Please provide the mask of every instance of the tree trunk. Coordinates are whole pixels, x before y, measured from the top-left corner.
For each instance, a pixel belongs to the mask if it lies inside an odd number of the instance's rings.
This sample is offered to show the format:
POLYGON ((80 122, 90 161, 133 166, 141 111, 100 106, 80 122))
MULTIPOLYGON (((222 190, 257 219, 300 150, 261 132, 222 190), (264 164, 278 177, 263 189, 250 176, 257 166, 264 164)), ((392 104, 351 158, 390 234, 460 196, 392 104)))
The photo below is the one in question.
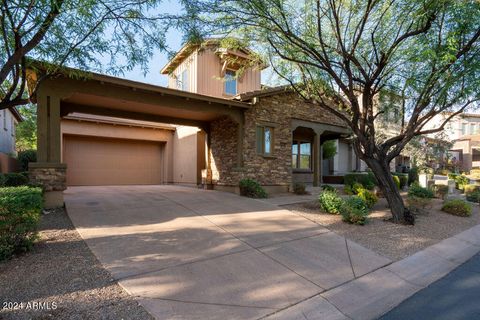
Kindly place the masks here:
POLYGON ((372 171, 376 178, 380 189, 388 202, 392 215, 394 223, 399 223, 413 225, 415 221, 415 217, 413 215, 405 206, 399 191, 394 181, 388 164, 378 160, 372 159, 368 159, 366 162, 372 171))

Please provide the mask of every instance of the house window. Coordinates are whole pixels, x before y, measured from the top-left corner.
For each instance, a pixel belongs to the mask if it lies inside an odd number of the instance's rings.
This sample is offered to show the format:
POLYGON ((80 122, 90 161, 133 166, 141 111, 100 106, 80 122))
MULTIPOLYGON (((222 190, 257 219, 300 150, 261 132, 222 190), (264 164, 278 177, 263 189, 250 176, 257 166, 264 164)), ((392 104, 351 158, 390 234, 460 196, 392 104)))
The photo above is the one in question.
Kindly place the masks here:
POLYGON ((292 167, 295 169, 308 170, 312 170, 312 147, 311 142, 299 141, 292 143, 292 167))
POLYGON ((176 82, 176 86, 178 90, 189 91, 188 73, 188 69, 184 69, 178 76, 177 74, 176 82))
POLYGON ((462 135, 467 135, 467 125, 466 123, 462 123, 462 135))
POLYGON ((265 126, 257 126, 257 154, 260 154, 264 156, 271 156, 273 153, 273 133, 274 129, 273 127, 265 126))
POLYGON ((237 84, 236 75, 235 71, 231 70, 226 70, 224 78, 225 82, 224 86, 224 90, 225 94, 230 95, 236 95, 237 93, 237 84))
POLYGON ((472 123, 470 125, 470 134, 475 134, 476 132, 476 125, 472 123))

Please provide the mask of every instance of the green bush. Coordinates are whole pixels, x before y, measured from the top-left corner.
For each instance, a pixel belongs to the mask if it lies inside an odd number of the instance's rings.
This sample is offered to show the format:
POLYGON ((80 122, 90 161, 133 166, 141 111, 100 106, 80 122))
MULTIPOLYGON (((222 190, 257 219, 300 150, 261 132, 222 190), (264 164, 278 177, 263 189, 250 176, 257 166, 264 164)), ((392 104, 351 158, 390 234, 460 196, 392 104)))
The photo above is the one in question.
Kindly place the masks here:
POLYGON ((397 172, 391 174, 394 176, 397 176, 399 178, 400 188, 401 189, 408 185, 408 174, 406 173, 395 173, 397 172))
POLYGON ((408 184, 409 186, 414 183, 418 183, 419 180, 418 167, 411 167, 408 173, 408 184))
POLYGON ((462 175, 458 175, 453 179, 455 180, 456 188, 460 190, 464 190, 464 186, 469 184, 469 180, 466 176, 462 175))
POLYGON ((458 175, 459 177, 459 174, 455 173, 449 173, 447 176, 449 180, 455 180, 458 175))
POLYGON ((302 195, 307 194, 306 187, 307 186, 303 183, 297 182, 298 183, 294 183, 293 188, 293 192, 298 195, 302 195))
POLYGON ((411 185, 408 191, 408 196, 412 196, 422 198, 433 198, 434 196, 433 192, 430 190, 426 188, 420 186, 419 184, 415 183, 411 185))
POLYGON ((479 191, 478 189, 474 191, 469 193, 466 193, 466 199, 471 202, 480 203, 480 189, 479 191))
POLYGON ((363 185, 359 183, 354 183, 352 186, 352 190, 354 194, 357 194, 361 191, 359 190, 365 189, 363 185))
POLYGON ((345 199, 340 207, 340 213, 342 216, 342 220, 352 224, 363 225, 367 222, 368 210, 367 205, 363 199, 358 196, 352 196, 345 199))
POLYGON ((12 255, 17 252, 27 251, 31 248, 37 236, 37 228, 43 201, 41 188, 17 187, 0 188, 0 260, 8 259, 12 255))
POLYGON ((443 199, 448 193, 448 186, 446 185, 437 184, 433 186, 433 190, 436 197, 443 199))
POLYGON ((344 193, 348 195, 354 195, 354 190, 353 192, 352 186, 348 185, 345 185, 344 189, 344 193))
POLYGON ((474 192, 474 191, 479 190, 480 186, 471 184, 467 184, 465 185, 464 186, 464 193, 467 194, 474 192))
POLYGON ((242 179, 239 184, 240 190, 240 194, 243 196, 254 198, 267 198, 268 196, 267 192, 266 192, 256 180, 252 179, 242 179))
POLYGON ((436 174, 442 175, 444 176, 448 176, 448 174, 452 173, 447 169, 438 169, 437 171, 436 169, 436 174))
POLYGON ((397 188, 398 189, 400 189, 401 184, 400 183, 400 178, 397 176, 393 175, 392 177, 397 188))
POLYGON ((338 195, 336 191, 323 191, 319 196, 318 200, 319 200, 321 210, 327 213, 334 214, 338 214, 341 206, 343 202, 343 199, 338 195))
POLYGON ((37 160, 37 154, 36 150, 27 150, 23 151, 20 151, 18 154, 17 158, 20 163, 21 169, 23 171, 28 171, 28 163, 31 162, 36 162, 37 160))
POLYGON ((472 212, 472 208, 470 204, 469 204, 463 200, 459 199, 453 199, 445 202, 442 207, 442 211, 455 215, 465 217, 471 216, 472 212))
POLYGON ((336 191, 335 187, 331 186, 332 185, 324 184, 326 185, 322 185, 321 187, 323 191, 336 191))
POLYGON ((376 184, 376 180, 373 174, 374 173, 369 172, 367 173, 349 173, 344 176, 344 184, 347 185, 352 186, 356 183, 360 184, 369 190, 374 188, 376 184))
POLYGON ((368 190, 363 188, 356 194, 363 200, 364 200, 368 208, 372 208, 376 203, 378 201, 378 197, 372 192, 368 190))
POLYGON ((7 174, 2 174, 2 178, 0 178, 1 187, 11 187, 27 185, 29 181, 28 177, 29 176, 23 173, 5 173, 7 174))

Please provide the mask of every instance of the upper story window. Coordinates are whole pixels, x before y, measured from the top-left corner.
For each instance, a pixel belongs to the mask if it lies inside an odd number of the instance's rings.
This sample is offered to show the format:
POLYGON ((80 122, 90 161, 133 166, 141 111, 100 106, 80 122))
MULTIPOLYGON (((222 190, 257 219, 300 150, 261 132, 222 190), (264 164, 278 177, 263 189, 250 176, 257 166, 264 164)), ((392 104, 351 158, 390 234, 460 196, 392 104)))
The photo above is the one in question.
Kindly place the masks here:
POLYGON ((236 75, 235 71, 231 70, 226 70, 224 78, 225 82, 224 83, 224 93, 228 95, 236 95, 237 93, 237 82, 236 75))
POLYGON ((462 123, 462 135, 467 135, 467 123, 462 123))
POLYGON ((471 123, 470 126, 470 130, 469 134, 476 134, 477 132, 477 128, 475 124, 473 123, 471 123))
POLYGON ((176 86, 178 90, 189 91, 188 71, 188 69, 185 69, 177 76, 176 81, 176 86))

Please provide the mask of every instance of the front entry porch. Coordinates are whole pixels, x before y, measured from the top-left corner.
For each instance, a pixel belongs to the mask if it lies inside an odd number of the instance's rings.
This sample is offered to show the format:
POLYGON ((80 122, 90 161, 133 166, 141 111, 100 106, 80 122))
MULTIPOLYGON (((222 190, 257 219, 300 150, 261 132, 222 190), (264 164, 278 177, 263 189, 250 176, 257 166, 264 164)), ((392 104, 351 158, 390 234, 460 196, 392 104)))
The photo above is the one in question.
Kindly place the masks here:
POLYGON ((346 136, 350 133, 347 128, 321 123, 311 122, 303 120, 293 119, 292 122, 292 183, 303 183, 315 186, 320 186, 322 182, 322 165, 323 161, 322 146, 325 141, 338 139, 346 136))

